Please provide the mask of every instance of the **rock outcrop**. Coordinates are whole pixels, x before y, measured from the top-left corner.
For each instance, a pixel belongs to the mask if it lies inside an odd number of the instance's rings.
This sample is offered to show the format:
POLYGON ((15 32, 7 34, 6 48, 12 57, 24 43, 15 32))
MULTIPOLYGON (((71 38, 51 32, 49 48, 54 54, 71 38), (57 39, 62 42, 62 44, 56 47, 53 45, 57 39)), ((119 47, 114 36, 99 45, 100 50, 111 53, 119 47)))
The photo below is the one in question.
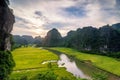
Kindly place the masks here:
POLYGON ((11 49, 11 42, 10 37, 11 39, 11 34, 10 34, 13 28, 13 23, 14 25, 15 20, 12 9, 11 9, 7 6, 6 6, 1 3, 0 6, 0 51, 9 50, 11 49))
POLYGON ((47 34, 47 35, 44 40, 43 44, 44 46, 53 47, 59 46, 61 43, 59 43, 63 41, 61 41, 62 39, 61 34, 59 33, 57 29, 53 28, 55 29, 50 30, 47 34))
POLYGON ((15 63, 12 56, 11 52, 9 51, 11 48, 11 34, 10 34, 12 30, 13 26, 13 25, 15 21, 14 17, 13 12, 8 6, 9 0, 0 0, 0 80, 9 80, 9 75, 12 73, 13 69, 14 65, 15 67, 15 63))

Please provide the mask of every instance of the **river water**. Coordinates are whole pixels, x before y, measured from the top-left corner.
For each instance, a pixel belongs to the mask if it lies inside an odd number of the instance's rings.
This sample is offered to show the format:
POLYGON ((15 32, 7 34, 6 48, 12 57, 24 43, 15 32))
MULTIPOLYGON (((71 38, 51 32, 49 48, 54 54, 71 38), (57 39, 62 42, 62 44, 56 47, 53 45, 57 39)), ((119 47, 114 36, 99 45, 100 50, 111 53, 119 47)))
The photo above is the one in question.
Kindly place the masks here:
POLYGON ((75 76, 77 77, 84 78, 91 80, 91 75, 92 77, 93 73, 102 73, 100 74, 105 73, 106 73, 107 76, 108 74, 108 80, 120 80, 120 77, 117 76, 108 72, 102 70, 97 68, 90 64, 92 63, 88 62, 82 62, 78 60, 74 59, 76 58, 68 57, 68 56, 64 54, 61 54, 59 55, 60 59, 57 63, 58 63, 59 67, 65 67, 67 71, 71 73, 75 76))

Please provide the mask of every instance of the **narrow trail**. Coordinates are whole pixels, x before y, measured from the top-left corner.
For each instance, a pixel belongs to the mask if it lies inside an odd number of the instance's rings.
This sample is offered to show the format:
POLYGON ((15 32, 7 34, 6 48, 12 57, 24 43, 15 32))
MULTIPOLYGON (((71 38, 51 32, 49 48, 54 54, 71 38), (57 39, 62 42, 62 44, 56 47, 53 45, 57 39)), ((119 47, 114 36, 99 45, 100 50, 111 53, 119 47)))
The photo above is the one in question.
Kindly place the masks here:
MULTIPOLYGON (((13 70, 13 72, 17 72, 28 71, 32 71, 37 70, 45 67, 37 67, 35 68, 29 68, 23 69, 13 70)), ((54 70, 57 70, 59 68, 54 68, 54 70)), ((48 69, 50 68, 45 68, 48 69)))
POLYGON ((34 68, 29 68, 23 69, 13 70, 13 72, 17 72, 26 71, 36 70, 41 68, 45 68, 43 67, 36 67, 34 68))

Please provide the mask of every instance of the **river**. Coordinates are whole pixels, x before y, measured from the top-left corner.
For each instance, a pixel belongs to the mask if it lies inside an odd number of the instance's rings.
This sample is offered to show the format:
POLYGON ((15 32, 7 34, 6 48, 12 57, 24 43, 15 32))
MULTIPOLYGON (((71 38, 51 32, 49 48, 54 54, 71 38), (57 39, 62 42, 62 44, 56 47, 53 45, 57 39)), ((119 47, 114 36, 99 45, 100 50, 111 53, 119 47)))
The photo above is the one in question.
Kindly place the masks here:
POLYGON ((120 77, 104 70, 98 68, 92 65, 92 62, 88 60, 89 61, 81 61, 71 56, 69 56, 65 54, 55 50, 47 49, 48 50, 58 55, 60 59, 57 61, 59 62, 57 62, 59 67, 65 67, 67 71, 73 74, 74 76, 87 79, 91 80, 92 76, 97 73, 102 74, 104 74, 108 76, 108 80, 120 80, 120 77))
POLYGON ((94 67, 93 64, 92 66, 90 62, 82 62, 78 60, 71 57, 68 57, 68 56, 64 54, 61 54, 59 55, 60 59, 57 63, 58 63, 59 67, 65 67, 67 71, 73 74, 74 76, 87 79, 91 80, 91 76, 95 73, 100 73, 101 74, 105 73, 108 77, 108 80, 120 80, 120 77, 117 76, 108 72, 102 70, 97 68, 98 67, 94 67))

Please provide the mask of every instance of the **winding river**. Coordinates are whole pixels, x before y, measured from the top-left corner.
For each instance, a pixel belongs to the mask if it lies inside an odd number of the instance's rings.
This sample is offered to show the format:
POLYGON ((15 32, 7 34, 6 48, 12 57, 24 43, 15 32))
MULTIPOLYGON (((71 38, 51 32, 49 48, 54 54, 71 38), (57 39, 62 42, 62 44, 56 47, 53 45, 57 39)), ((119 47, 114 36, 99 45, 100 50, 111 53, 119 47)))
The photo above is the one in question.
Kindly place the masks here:
POLYGON ((97 68, 90 64, 92 63, 88 62, 82 62, 74 58, 70 57, 69 57, 65 54, 61 54, 59 55, 60 59, 57 63, 58 63, 59 67, 65 67, 67 71, 73 74, 74 76, 87 79, 91 80, 91 75, 92 77, 93 73, 102 73, 100 74, 105 73, 106 73, 107 76, 108 74, 108 80, 120 80, 120 77, 117 76, 108 72, 102 70, 97 68))
POLYGON ((103 74, 104 74, 108 76, 108 80, 120 80, 120 77, 111 73, 98 68, 92 65, 91 61, 81 61, 71 56, 69 56, 65 54, 55 50, 47 49, 48 50, 58 55, 60 59, 57 61, 59 67, 65 67, 67 71, 73 74, 74 76, 87 79, 90 80, 91 80, 91 76, 94 76, 92 75, 96 73, 103 74))
POLYGON ((76 64, 77 63, 73 60, 72 62, 65 54, 61 54, 60 56, 60 60, 58 62, 59 67, 65 67, 67 71, 72 73, 73 75, 77 77, 90 79, 91 78, 87 75, 80 69, 78 67, 76 64))

